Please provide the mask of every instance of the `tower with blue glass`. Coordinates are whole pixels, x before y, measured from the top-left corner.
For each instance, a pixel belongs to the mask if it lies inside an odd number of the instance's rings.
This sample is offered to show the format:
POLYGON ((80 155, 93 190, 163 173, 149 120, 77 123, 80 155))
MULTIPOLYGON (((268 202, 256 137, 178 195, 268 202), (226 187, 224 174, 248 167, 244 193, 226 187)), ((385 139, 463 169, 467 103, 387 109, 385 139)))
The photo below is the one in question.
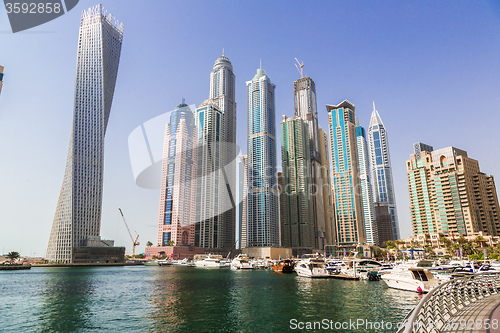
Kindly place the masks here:
POLYGON ((330 142, 331 152, 332 168, 333 196, 336 225, 337 245, 354 245, 366 242, 366 235, 363 216, 363 208, 360 187, 360 181, 358 163, 358 156, 356 139, 355 118, 355 106, 346 100, 337 105, 326 105, 329 119, 330 142))
POLYGON ((264 70, 260 68, 252 80, 246 82, 248 107, 248 178, 247 217, 247 247, 275 247, 280 245, 279 238, 279 208, 278 204, 279 194, 277 187, 276 158, 276 135, 275 112, 275 86, 266 74, 264 70))
POLYGON ((378 112, 375 108, 375 104, 373 101, 373 110, 368 131, 368 136, 370 155, 370 162, 372 170, 372 176, 374 197, 374 201, 380 203, 387 205, 390 213, 394 231, 394 235, 396 239, 400 238, 399 226, 397 212, 391 165, 387 133, 386 129, 378 112))

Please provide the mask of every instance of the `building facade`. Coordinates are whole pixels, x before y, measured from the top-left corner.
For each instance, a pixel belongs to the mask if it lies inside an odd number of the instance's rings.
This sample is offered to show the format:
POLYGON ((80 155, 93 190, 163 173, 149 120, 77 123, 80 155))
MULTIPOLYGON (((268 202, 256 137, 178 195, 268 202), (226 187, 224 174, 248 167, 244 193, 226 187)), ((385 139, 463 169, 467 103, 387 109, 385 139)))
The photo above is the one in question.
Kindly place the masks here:
POLYGON ((360 191, 360 181, 358 167, 358 157, 356 140, 355 121, 355 106, 346 100, 337 105, 326 105, 329 119, 330 140, 332 167, 332 180, 337 242, 338 245, 350 245, 362 243, 366 243, 366 234, 364 224, 362 202, 360 191))
POLYGON ((229 59, 224 54, 216 60, 210 75, 210 91, 209 98, 216 103, 222 115, 221 140, 220 138, 221 146, 220 157, 222 160, 224 182, 223 187, 219 188, 220 212, 219 218, 223 226, 223 231, 219 232, 222 238, 219 246, 223 248, 230 249, 235 247, 236 207, 237 188, 236 185, 236 177, 237 155, 240 152, 236 145, 236 121, 235 82, 235 78, 232 65, 229 59))
POLYGON ((196 201, 197 179, 197 132, 193 113, 188 105, 181 102, 171 114, 170 121, 166 126, 163 148, 162 175, 158 223, 157 246, 195 246, 196 201))
POLYGON ((280 200, 281 226, 281 243, 283 247, 292 248, 301 248, 308 249, 308 253, 316 248, 315 235, 314 204, 314 196, 312 192, 312 181, 310 165, 310 144, 309 125, 300 117, 287 118, 283 115, 281 125, 281 146, 282 166, 280 200))
POLYGON ((315 83, 310 77, 302 77, 298 80, 294 81, 294 101, 295 117, 299 117, 308 125, 310 158, 307 167, 311 185, 310 189, 313 208, 314 234, 313 234, 315 241, 314 249, 323 249, 327 242, 326 236, 327 222, 327 216, 325 216, 325 211, 323 193, 323 187, 322 168, 321 159, 320 138, 317 109, 315 83))
POLYGON ((248 247, 274 247, 279 246, 279 195, 277 187, 276 150, 275 99, 275 86, 262 68, 258 69, 256 74, 252 80, 246 82, 247 90, 248 114, 248 158, 247 237, 248 247))
POLYGON ((328 245, 332 245, 336 244, 336 233, 334 211, 333 200, 331 188, 331 180, 330 157, 329 152, 330 150, 329 145, 328 134, 319 126, 320 151, 321 161, 321 175, 323 187, 322 188, 323 194, 325 223, 326 229, 326 242, 325 247, 328 245))
POLYGON ((373 110, 370 121, 368 132, 368 137, 370 154, 370 162, 372 170, 372 177, 374 197, 375 202, 387 203, 391 214, 395 238, 399 239, 400 235, 395 196, 392 173, 387 132, 378 112, 375 108, 375 103, 373 103, 373 110))
POLYGON ((377 226, 374 222, 374 216, 373 199, 371 183, 370 179, 368 151, 366 141, 365 131, 363 127, 359 125, 359 119, 356 119, 357 126, 356 127, 356 138, 358 157, 360 185, 361 196, 362 200, 364 224, 368 243, 375 244, 379 244, 378 239, 377 226))
POLYGON ((224 218, 225 206, 224 196, 227 192, 225 179, 223 174, 224 168, 222 153, 223 144, 221 144, 223 137, 222 131, 223 125, 223 115, 214 101, 209 99, 204 102, 196 109, 195 116, 195 122, 198 134, 198 146, 197 150, 198 156, 196 216, 195 239, 196 246, 207 248, 224 248, 226 243, 224 236, 225 232, 225 222, 224 218))
POLYGON ((237 235, 236 239, 237 249, 239 249, 247 247, 247 206, 248 184, 248 159, 247 155, 241 155, 239 161, 238 165, 239 177, 239 203, 237 235))
POLYGON ((118 23, 114 17, 103 10, 102 6, 98 5, 82 13, 78 45, 73 122, 64 178, 53 222, 47 252, 47 260, 68 263, 73 263, 75 247, 87 247, 89 240, 100 236, 104 156, 104 139, 112 104, 120 57, 123 34, 123 24, 118 23))
POLYGON ((407 162, 408 185, 410 197, 410 210, 414 235, 424 234, 463 235, 469 235, 480 232, 493 236, 500 235, 500 211, 496 189, 493 176, 484 174, 480 171, 478 161, 468 157, 467 152, 453 147, 448 147, 439 150, 427 151, 419 151, 421 158, 417 159, 418 153, 412 154, 407 162))

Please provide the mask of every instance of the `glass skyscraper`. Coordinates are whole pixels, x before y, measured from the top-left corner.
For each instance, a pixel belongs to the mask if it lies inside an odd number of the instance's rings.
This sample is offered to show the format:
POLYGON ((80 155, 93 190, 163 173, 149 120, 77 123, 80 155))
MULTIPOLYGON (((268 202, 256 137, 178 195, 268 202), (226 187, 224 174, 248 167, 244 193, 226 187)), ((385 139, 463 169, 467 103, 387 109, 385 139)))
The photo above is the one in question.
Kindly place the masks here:
POLYGON ((280 245, 279 238, 279 214, 276 163, 276 144, 275 105, 275 87, 263 69, 258 69, 257 73, 251 81, 247 81, 248 121, 248 186, 247 209, 247 247, 275 247, 280 245))
POLYGON ((313 194, 311 200, 313 208, 314 234, 313 236, 315 240, 314 248, 322 250, 327 243, 331 244, 333 240, 327 240, 327 223, 330 223, 330 216, 325 215, 323 192, 323 187, 329 187, 329 184, 325 184, 322 175, 322 169, 329 169, 329 163, 322 166, 322 161, 320 145, 320 138, 318 121, 315 83, 310 77, 302 77, 294 83, 294 100, 295 116, 301 118, 308 127, 310 157, 305 166, 308 170, 308 176, 311 185, 308 190, 313 194))
POLYGON ((205 248, 224 248, 224 224, 223 215, 224 209, 222 196, 227 195, 223 170, 222 147, 221 143, 222 139, 223 115, 214 101, 209 99, 204 102, 196 109, 195 116, 196 125, 198 133, 198 160, 197 183, 196 220, 195 242, 197 246, 205 248))
POLYGON ((209 98, 215 102, 222 114, 221 143, 221 152, 222 164, 224 168, 224 183, 220 189, 219 187, 221 204, 221 215, 219 218, 222 224, 222 228, 219 232, 221 239, 218 247, 225 248, 229 250, 235 246, 236 206, 236 176, 237 158, 238 150, 236 144, 236 110, 237 106, 235 100, 235 78, 232 65, 229 59, 224 54, 216 60, 210 75, 210 93, 209 98))
POLYGON ((369 243, 378 244, 376 226, 374 223, 374 213, 372 189, 370 179, 368 153, 365 134, 365 129, 359 125, 359 119, 356 119, 356 134, 358 158, 361 195, 363 207, 363 215, 367 241, 369 243))
POLYGON ((366 242, 366 235, 363 217, 363 210, 361 194, 359 190, 360 184, 356 138, 355 121, 355 106, 346 100, 337 105, 326 105, 329 119, 331 157, 333 169, 332 176, 333 188, 334 212, 336 220, 336 233, 338 245, 354 245, 366 242))
POLYGON ((236 157, 237 151, 235 142, 236 136, 235 78, 232 65, 228 58, 223 55, 216 60, 210 75, 210 98, 200 105, 195 113, 196 125, 198 129, 198 195, 196 211, 196 245, 204 248, 225 249, 229 251, 235 247, 236 205, 236 157))
MULTIPOLYGON (((78 45, 73 122, 64 178, 54 218, 47 251, 47 260, 71 263, 75 261, 74 252, 79 247, 85 247, 105 242, 100 240, 100 233, 104 156, 104 139, 113 99, 120 57, 123 34, 123 24, 118 23, 114 17, 103 10, 102 6, 98 5, 82 13, 78 45)), ((102 246, 110 245, 109 241, 102 246)))
POLYGON ((195 246, 195 238, 197 166, 197 135, 193 113, 187 104, 181 102, 170 115, 170 121, 166 126, 163 150, 162 175, 162 182, 160 196, 157 243, 157 247, 173 245, 182 246, 195 246))
POLYGON ((375 107, 375 103, 373 103, 373 110, 368 131, 368 135, 370 154, 370 162, 372 170, 372 177, 375 202, 385 203, 387 204, 391 215, 395 238, 399 240, 400 236, 399 227, 393 181, 391 164, 390 160, 389 147, 386 129, 375 107))
POLYGON ((300 117, 288 118, 283 116, 281 125, 282 186, 280 196, 281 230, 282 247, 287 247, 308 249, 309 254, 315 247, 315 232, 313 194, 311 190, 311 184, 312 180, 310 166, 309 125, 300 117))

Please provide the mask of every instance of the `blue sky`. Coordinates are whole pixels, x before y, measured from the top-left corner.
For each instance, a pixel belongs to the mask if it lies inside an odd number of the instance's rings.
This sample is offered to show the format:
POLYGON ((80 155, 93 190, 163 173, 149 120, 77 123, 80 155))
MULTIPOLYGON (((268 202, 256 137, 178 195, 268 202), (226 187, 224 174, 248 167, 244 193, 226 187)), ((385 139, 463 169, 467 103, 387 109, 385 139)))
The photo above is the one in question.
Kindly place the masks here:
MULTIPOLYGON (((170 1, 102 1, 105 8, 126 25, 116 90, 106 137, 106 151, 101 235, 131 249, 131 242, 118 211, 121 207, 131 227, 140 234, 141 250, 148 240, 155 242, 159 195, 159 191, 142 189, 135 185, 129 161, 127 139, 132 130, 149 119, 171 110, 184 98, 188 104, 201 104, 209 95, 209 72, 223 49, 233 65, 236 79, 238 143, 246 151, 246 99, 245 82, 253 77, 261 59, 263 68, 276 86, 277 124, 283 114, 293 116, 293 81, 300 77, 294 66, 294 57, 305 62, 304 72, 316 81, 320 126, 327 130, 328 122, 325 104, 335 104, 347 99, 356 105, 356 114, 363 126, 368 125, 374 101, 388 131, 400 225, 403 237, 411 236, 411 227, 405 163, 412 151, 412 144, 419 141, 441 148, 452 146, 466 150, 470 157, 477 159, 483 172, 500 177, 499 139, 497 135, 500 117, 500 3, 492 1, 170 1)), ((0 8, 0 65, 5 66, 4 88, 0 100, 0 252, 19 251, 24 255, 44 255, 64 172, 72 120, 77 42, 81 11, 98 3, 81 0, 74 10, 55 20, 22 33, 12 34, 5 10, 0 8)))

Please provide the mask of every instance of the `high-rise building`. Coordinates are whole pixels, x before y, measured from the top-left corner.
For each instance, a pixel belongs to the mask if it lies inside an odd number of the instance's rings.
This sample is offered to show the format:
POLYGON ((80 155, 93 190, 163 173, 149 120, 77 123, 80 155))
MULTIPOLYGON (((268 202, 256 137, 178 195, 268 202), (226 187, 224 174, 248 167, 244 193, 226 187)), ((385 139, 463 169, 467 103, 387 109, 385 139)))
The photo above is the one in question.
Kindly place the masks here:
POLYGON ((204 102, 196 109, 195 116, 195 121, 198 132, 198 152, 197 196, 195 242, 197 246, 205 248, 225 248, 226 243, 225 234, 225 226, 223 216, 226 207, 224 198, 228 196, 224 174, 224 163, 222 155, 222 150, 225 144, 221 144, 223 137, 221 132, 223 127, 223 114, 219 109, 218 104, 209 99, 204 102))
POLYGON ((332 173, 334 209, 336 224, 336 233, 338 245, 353 245, 361 243, 366 243, 366 234, 364 225, 362 199, 359 192, 360 182, 358 167, 358 157, 356 140, 355 119, 355 106, 345 99, 343 102, 337 105, 326 105, 329 118, 331 156, 333 173, 332 173))
POLYGON ((232 65, 229 59, 224 54, 216 60, 210 75, 210 93, 209 98, 215 102, 223 116, 222 121, 222 126, 220 130, 221 153, 220 157, 222 160, 224 182, 223 187, 219 188, 219 200, 223 200, 220 204, 220 219, 224 229, 219 231, 220 238, 219 247, 230 249, 235 247, 236 205, 236 167, 238 150, 236 144, 236 113, 235 90, 235 78, 232 65))
POLYGON ((500 235, 500 211, 496 189, 493 177, 480 172, 478 161, 468 157, 465 151, 452 147, 431 151, 419 149, 420 159, 415 151, 407 162, 408 185, 410 197, 410 210, 414 235, 438 233, 448 235, 452 234, 469 235, 479 232, 483 232, 493 236, 500 235))
POLYGON ((393 228, 391 215, 389 211, 389 207, 387 203, 376 202, 374 205, 374 215, 376 218, 374 223, 376 227, 377 233, 377 245, 383 246, 386 241, 395 240, 394 232, 394 228, 393 228))
POLYGON ((360 187, 362 201, 364 224, 368 243, 374 244, 378 244, 378 236, 376 226, 374 222, 374 217, 373 198, 371 185, 369 171, 369 166, 368 151, 366 141, 365 131, 363 127, 359 125, 359 120, 357 117, 356 122, 356 137, 359 169, 360 187))
POLYGON ((326 229, 326 245, 334 245, 336 242, 334 211, 333 201, 331 189, 331 177, 330 162, 329 147, 328 134, 319 126, 319 130, 321 165, 321 173, 323 194, 325 223, 326 229))
POLYGON ((195 240, 197 168, 197 133, 193 113, 187 104, 181 102, 170 115, 170 120, 166 127, 163 147, 162 178, 160 197, 157 242, 157 247, 168 246, 195 246, 195 240))
POLYGON ((64 178, 54 218, 47 251, 47 258, 52 261, 71 263, 78 261, 85 261, 85 258, 76 259, 76 253, 81 253, 80 248, 100 244, 104 247, 109 247, 110 243, 100 241, 100 234, 104 155, 104 139, 112 103, 119 64, 123 34, 123 24, 118 23, 114 17, 103 10, 102 6, 98 5, 82 13, 78 46, 73 123, 64 178))
POLYGON ((2 90, 3 81, 4 69, 4 67, 3 66, 0 66, 0 94, 2 90))
POLYGON ((283 116, 281 126, 282 186, 280 193, 281 235, 281 245, 288 248, 299 248, 308 249, 309 254, 315 247, 315 234, 314 211, 312 187, 312 181, 310 165, 309 127, 307 123, 303 121, 301 117, 288 118, 283 116))
POLYGON ((239 204, 237 232, 236 243, 238 249, 245 248, 247 247, 247 206, 248 184, 248 159, 247 155, 241 155, 238 163, 239 177, 239 204))
POLYGON ((248 247, 272 247, 279 246, 279 213, 276 165, 276 144, 275 105, 275 86, 262 68, 258 69, 257 73, 251 81, 247 81, 248 121, 248 176, 247 237, 248 247))
POLYGON ((373 110, 370 121, 368 132, 368 136, 370 155, 370 162, 372 170, 372 177, 374 197, 375 202, 387 203, 391 214, 395 238, 400 239, 399 225, 398 221, 395 196, 389 150, 388 138, 386 129, 378 112, 375 108, 375 103, 373 103, 373 110))
POLYGON ((295 116, 300 118, 308 125, 310 158, 306 166, 308 170, 311 186, 310 190, 313 194, 311 198, 313 207, 314 235, 315 243, 314 248, 323 250, 326 243, 326 220, 323 193, 323 188, 324 184, 321 176, 322 172, 319 131, 317 109, 315 85, 314 81, 308 77, 302 77, 294 83, 294 100, 295 116))

